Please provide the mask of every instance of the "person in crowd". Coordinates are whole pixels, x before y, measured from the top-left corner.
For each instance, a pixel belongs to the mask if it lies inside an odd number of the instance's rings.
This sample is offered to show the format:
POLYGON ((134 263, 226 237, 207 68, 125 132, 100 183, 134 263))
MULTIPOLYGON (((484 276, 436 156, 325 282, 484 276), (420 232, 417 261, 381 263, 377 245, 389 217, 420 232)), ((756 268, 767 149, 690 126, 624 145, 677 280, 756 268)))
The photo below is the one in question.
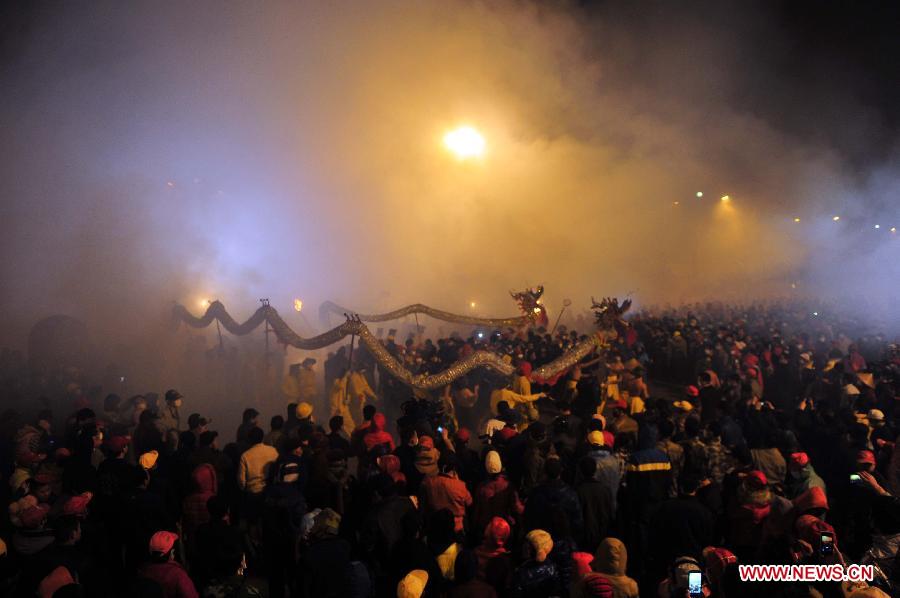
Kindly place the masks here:
POLYGON ((181 409, 183 402, 183 395, 175 389, 171 389, 165 392, 165 403, 159 410, 159 417, 156 423, 164 439, 164 448, 169 455, 177 449, 179 435, 183 431, 181 415, 181 409))
POLYGON ((153 534, 149 543, 150 561, 141 567, 140 575, 157 583, 162 589, 165 598, 198 598, 198 593, 184 566, 175 560, 175 546, 179 535, 168 531, 162 530, 153 534))
POLYGON ((280 415, 274 415, 270 421, 270 431, 265 436, 263 441, 266 445, 277 448, 280 444, 284 434, 283 430, 284 426, 284 418, 280 415))

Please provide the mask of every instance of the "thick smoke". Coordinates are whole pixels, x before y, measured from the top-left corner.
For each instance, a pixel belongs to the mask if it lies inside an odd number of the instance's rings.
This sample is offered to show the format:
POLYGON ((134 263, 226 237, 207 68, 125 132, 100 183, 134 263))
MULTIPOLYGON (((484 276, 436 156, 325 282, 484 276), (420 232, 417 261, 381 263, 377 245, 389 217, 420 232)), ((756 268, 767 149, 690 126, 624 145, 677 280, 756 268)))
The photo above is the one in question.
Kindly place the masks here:
POLYGON ((30 325, 39 317, 61 312, 85 319, 109 347, 150 338, 166 343, 163 318, 173 299, 201 312, 203 299, 219 298, 241 319, 265 296, 284 314, 297 296, 311 308, 328 298, 360 310, 377 311, 419 301, 450 310, 509 315, 514 309, 506 291, 544 282, 552 315, 566 296, 583 309, 591 296, 632 294, 639 303, 784 297, 804 293, 871 299, 897 292, 899 239, 887 230, 899 224, 895 146, 878 112, 842 88, 853 65, 834 65, 833 82, 809 90, 788 59, 797 51, 790 36, 766 10, 720 3, 686 8, 654 3, 618 8, 572 5, 549 8, 527 2, 231 3, 109 2, 68 3, 49 11, 22 5, 9 10, 2 56, 0 118, 5 150, 0 162, 3 346, 22 346, 30 325), (477 163, 459 163, 440 146, 443 132, 463 122, 480 128, 488 142, 487 156, 477 163), (862 161, 860 147, 878 131, 880 155, 862 161))

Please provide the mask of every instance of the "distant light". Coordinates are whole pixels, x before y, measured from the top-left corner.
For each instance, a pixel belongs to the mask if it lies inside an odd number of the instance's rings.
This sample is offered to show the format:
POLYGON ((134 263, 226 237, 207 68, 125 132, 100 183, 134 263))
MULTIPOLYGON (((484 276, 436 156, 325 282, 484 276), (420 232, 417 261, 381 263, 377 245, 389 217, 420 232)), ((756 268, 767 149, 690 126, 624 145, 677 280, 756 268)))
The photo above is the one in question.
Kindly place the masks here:
POLYGON ((295 311, 300 312, 302 311, 303 303, 299 298, 295 298, 293 304, 295 311))
POLYGON ((891 233, 896 233, 896 227, 892 227, 890 230, 891 233))
POLYGON ((483 338, 484 337, 484 333, 482 332, 478 332, 477 335, 479 339, 483 338))
POLYGON ((875 224, 874 227, 876 229, 880 229, 880 225, 879 224, 875 224))
POLYGON ((794 283, 792 283, 791 286, 792 289, 796 289, 796 284, 794 283))
POLYGON ((813 312, 813 316, 817 316, 820 314, 817 311, 815 312, 813 312))
POLYGON ((729 195, 725 195, 721 197, 721 201, 726 202, 730 201, 731 199, 729 195))
POLYGON ((209 299, 200 299, 199 302, 200 307, 204 308, 208 308, 211 304, 211 300, 209 299))
POLYGON ((535 307, 533 310, 533 311, 535 314, 539 314, 541 313, 541 309, 539 307, 535 307))
POLYGON ((673 205, 677 206, 681 204, 680 203, 679 201, 675 201, 674 200, 673 205))
POLYGON ((446 133, 443 139, 444 144, 446 148, 456 155, 458 159, 463 160, 471 158, 477 158, 483 156, 485 152, 486 144, 484 137, 474 128, 470 126, 463 126, 446 133))
POLYGON ((835 216, 831 219, 836 222, 840 220, 840 216, 835 216))
POLYGON ((801 218, 797 217, 796 217, 792 220, 796 223, 797 223, 801 222, 801 218))
POLYGON ((703 193, 702 191, 698 191, 696 194, 697 199, 698 198, 702 198, 703 197, 703 193))
POLYGON ((166 184, 167 186, 171 188, 174 187, 174 182, 172 181, 168 181, 166 184))
POLYGON ((470 308, 474 309, 476 307, 476 303, 475 301, 471 301, 469 305, 470 305, 470 308))

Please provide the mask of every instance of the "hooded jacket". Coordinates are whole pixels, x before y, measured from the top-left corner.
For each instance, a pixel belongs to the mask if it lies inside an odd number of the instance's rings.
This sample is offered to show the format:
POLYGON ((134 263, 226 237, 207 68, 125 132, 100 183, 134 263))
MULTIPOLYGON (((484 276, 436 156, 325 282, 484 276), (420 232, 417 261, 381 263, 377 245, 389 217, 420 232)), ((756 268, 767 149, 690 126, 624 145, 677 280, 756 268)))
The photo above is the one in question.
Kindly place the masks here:
POLYGON ((505 474, 499 472, 483 482, 476 488, 471 515, 471 526, 476 530, 484 529, 494 518, 498 517, 508 520, 516 520, 524 511, 524 506, 520 499, 516 490, 510 483, 505 474))
POLYGON ((613 587, 613 598, 637 598, 639 594, 637 582, 625 574, 627 566, 627 550, 623 542, 618 539, 609 537, 603 540, 598 547, 595 553, 595 557, 591 564, 595 571, 604 575, 613 587))
POLYGON ((816 486, 809 489, 798 496, 792 501, 795 514, 801 515, 805 514, 809 511, 815 509, 824 509, 826 512, 829 508, 827 499, 824 488, 816 486))
POLYGON ((626 465, 626 482, 629 507, 633 509, 638 518, 644 520, 648 519, 653 506, 657 505, 667 498, 671 482, 671 465, 668 458, 664 452, 656 448, 657 438, 657 432, 655 427, 651 425, 643 425, 639 431, 638 450, 631 454, 626 465))
POLYGON ((816 473, 811 464, 807 464, 800 469, 795 471, 788 471, 785 483, 785 493, 786 497, 792 500, 798 497, 812 488, 817 487, 825 491, 825 484, 821 477, 816 473))
POLYGON ((463 530, 465 513, 467 507, 471 506, 473 501, 472 497, 463 481, 446 474, 442 474, 426 478, 421 485, 420 492, 427 512, 433 513, 447 508, 453 514, 455 529, 458 532, 463 530))
POLYGON ((375 447, 381 444, 385 444, 389 445, 389 450, 392 451, 396 448, 392 435, 385 431, 386 420, 384 415, 380 413, 376 413, 373 417, 370 425, 361 438, 367 452, 370 451, 375 447))
POLYGON ((217 475, 215 469, 212 465, 204 463, 196 467, 191 474, 191 478, 194 488, 194 492, 186 497, 183 502, 183 522, 186 534, 191 534, 202 524, 209 521, 210 515, 207 509, 207 502, 209 498, 217 494, 217 475))

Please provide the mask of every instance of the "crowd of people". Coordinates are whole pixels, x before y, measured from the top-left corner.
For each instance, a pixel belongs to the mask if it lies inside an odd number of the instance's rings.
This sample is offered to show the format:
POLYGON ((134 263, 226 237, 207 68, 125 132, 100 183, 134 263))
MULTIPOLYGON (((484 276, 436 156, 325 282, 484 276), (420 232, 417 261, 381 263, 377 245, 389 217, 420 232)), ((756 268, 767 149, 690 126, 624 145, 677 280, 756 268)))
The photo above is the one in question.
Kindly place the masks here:
POLYGON ((437 372, 478 348, 498 352, 517 370, 510 378, 479 369, 434 393, 415 393, 382 371, 364 348, 341 348, 327 359, 321 377, 312 358, 291 367, 281 387, 285 411, 263 415, 247 407, 235 432, 215 429, 220 413, 192 413, 191 400, 177 391, 70 404, 33 413, 5 412, 0 423, 0 457, 6 513, 0 524, 0 594, 12 596, 294 596, 603 597, 878 596, 894 594, 900 575, 900 448, 897 444, 900 390, 900 349, 854 322, 794 305, 738 307, 712 304, 633 315, 608 347, 551 380, 535 379, 531 370, 562 355, 584 336, 568 329, 478 330, 434 340, 413 336, 400 344, 393 330, 384 341, 387 350, 415 372, 437 372), (870 582, 741 582, 739 565, 758 564, 872 564, 875 575, 870 582))

